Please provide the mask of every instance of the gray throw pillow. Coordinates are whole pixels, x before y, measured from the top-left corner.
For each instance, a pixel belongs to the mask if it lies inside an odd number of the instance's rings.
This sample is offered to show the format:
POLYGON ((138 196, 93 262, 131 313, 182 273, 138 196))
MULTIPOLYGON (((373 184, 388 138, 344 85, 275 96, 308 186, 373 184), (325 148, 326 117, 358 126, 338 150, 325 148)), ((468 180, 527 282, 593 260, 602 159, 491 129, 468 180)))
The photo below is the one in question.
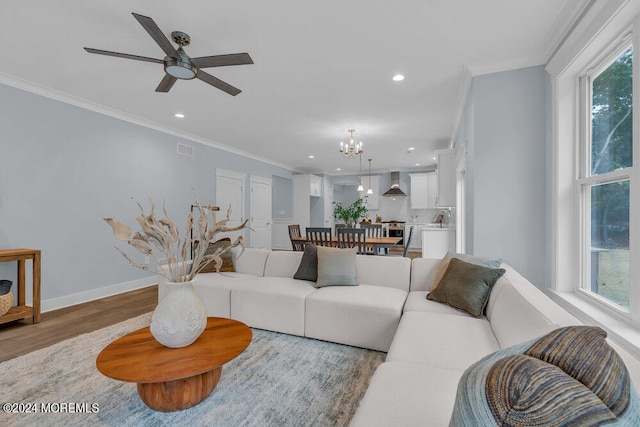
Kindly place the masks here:
POLYGON ((311 243, 305 243, 304 248, 304 252, 298 269, 294 275, 294 279, 311 281, 316 282, 318 274, 318 267, 317 248, 315 244, 311 243))
POLYGON ((318 275, 315 287, 319 288, 327 286, 357 286, 356 266, 357 248, 343 249, 319 246, 317 247, 318 267, 318 275))
POLYGON ((446 271, 436 288, 427 295, 427 299, 447 304, 458 309, 465 311, 475 317, 481 317, 486 305, 492 288, 496 281, 505 273, 506 269, 493 269, 474 264, 468 263, 453 257, 450 262, 446 271))

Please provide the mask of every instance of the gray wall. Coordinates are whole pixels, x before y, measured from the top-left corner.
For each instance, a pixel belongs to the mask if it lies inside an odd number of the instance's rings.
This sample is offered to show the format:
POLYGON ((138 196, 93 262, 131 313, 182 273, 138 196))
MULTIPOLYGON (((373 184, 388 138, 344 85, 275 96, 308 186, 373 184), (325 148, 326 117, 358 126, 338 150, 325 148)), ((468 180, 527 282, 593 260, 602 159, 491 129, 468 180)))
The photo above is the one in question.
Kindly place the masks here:
POLYGON ((480 76, 473 78, 472 94, 466 108, 471 110, 464 116, 466 121, 461 128, 467 129, 468 159, 468 192, 471 202, 467 204, 467 216, 472 225, 468 231, 471 239, 467 252, 482 256, 500 257, 540 288, 544 288, 546 258, 545 251, 547 200, 545 193, 547 183, 546 158, 547 114, 545 110, 546 73, 542 66, 480 76))
MULTIPOLYGON (((103 217, 114 217, 137 229, 134 218, 139 212, 135 201, 140 201, 146 208, 148 195, 161 207, 163 197, 170 215, 183 230, 195 188, 200 203, 215 202, 215 168, 222 168, 265 177, 280 176, 286 180, 274 180, 274 192, 279 194, 279 202, 289 208, 293 203, 284 196, 291 171, 106 116, 0 84, 0 248, 33 248, 42 250, 42 300, 96 289, 145 277, 150 275, 129 265, 112 247, 117 243, 103 217), (195 146, 195 158, 176 154, 177 141, 195 146)), ((0 277, 15 280, 15 265, 0 264, 0 277)), ((249 192, 245 192, 248 207, 249 192)))
POLYGON ((273 176, 272 195, 272 214, 274 219, 293 219, 293 180, 290 178, 286 178, 278 176, 273 176))

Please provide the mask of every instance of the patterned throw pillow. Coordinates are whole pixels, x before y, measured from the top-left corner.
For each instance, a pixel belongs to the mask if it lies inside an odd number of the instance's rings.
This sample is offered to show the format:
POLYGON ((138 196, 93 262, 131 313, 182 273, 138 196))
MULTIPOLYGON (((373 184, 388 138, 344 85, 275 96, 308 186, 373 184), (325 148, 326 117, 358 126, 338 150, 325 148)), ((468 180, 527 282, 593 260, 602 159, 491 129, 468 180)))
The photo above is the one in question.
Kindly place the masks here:
POLYGON ((557 329, 541 338, 498 351, 484 358, 467 369, 460 380, 450 426, 575 426, 598 426, 602 425, 631 426, 640 426, 640 403, 626 367, 620 357, 605 341, 606 332, 596 327, 575 326, 557 329))
MULTIPOLYGON (((227 248, 231 246, 231 238, 224 238, 212 243, 210 242, 204 255, 214 254, 219 248, 227 248)), ((219 272, 233 272, 235 271, 231 256, 231 251, 227 249, 221 256, 222 260, 222 264, 220 267, 219 272)), ((207 273, 216 272, 216 264, 214 261, 210 261, 200 272, 203 273, 207 273)), ((197 243, 194 247, 194 252, 197 247, 197 243)))

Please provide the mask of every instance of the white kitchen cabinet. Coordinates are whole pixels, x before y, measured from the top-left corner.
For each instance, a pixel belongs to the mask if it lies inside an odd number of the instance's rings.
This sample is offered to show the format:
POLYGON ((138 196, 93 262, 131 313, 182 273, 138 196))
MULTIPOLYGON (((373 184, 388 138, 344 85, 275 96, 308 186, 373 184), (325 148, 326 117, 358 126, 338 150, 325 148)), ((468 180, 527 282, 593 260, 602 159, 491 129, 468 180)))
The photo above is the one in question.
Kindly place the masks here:
POLYGON ((427 184, 427 204, 428 208, 437 208, 438 206, 437 202, 438 198, 438 181, 436 172, 432 172, 427 174, 428 181, 427 184))
POLYGON ((322 194, 322 178, 315 175, 307 174, 293 175, 293 216, 294 224, 299 224, 303 233, 305 228, 310 226, 311 216, 311 197, 320 197, 322 194))
POLYGON ((422 235, 421 230, 427 225, 423 223, 406 223, 404 233, 404 239, 408 238, 410 231, 410 229, 413 225, 413 232, 411 240, 409 243, 410 250, 415 250, 419 251, 422 247, 422 235))
POLYGON ((434 171, 429 173, 410 174, 410 205, 411 209, 422 209, 437 208, 437 175, 434 171))
POLYGON ((455 207, 456 201, 456 157, 455 150, 439 150, 437 153, 437 187, 438 191, 437 200, 437 207, 455 207))
POLYGON ((379 179, 379 175, 362 177, 362 182, 365 189, 364 191, 360 193, 361 197, 367 197, 366 201, 366 205, 369 210, 375 210, 379 209, 379 200, 380 194, 379 179), (366 194, 369 187, 369 185, 372 190, 372 194, 366 194))
POLYGON ((427 174, 410 174, 410 205, 411 209, 424 209, 428 208, 428 178, 427 174))
POLYGON ((442 259, 448 251, 455 252, 455 228, 439 228, 427 227, 422 229, 421 233, 422 237, 422 258, 431 258, 442 259))
POLYGON ((309 174, 311 175, 308 175, 310 183, 310 197, 321 197, 322 195, 322 178, 315 175, 309 174))

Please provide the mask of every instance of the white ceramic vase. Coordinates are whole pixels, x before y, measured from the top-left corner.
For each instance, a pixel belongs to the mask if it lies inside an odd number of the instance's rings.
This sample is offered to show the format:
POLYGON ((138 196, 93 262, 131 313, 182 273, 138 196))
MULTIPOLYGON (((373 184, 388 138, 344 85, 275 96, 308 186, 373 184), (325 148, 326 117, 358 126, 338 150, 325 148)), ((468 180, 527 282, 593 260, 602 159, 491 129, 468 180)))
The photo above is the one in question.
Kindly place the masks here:
POLYGON ((193 290, 194 280, 181 283, 170 282, 166 283, 166 293, 152 314, 150 330, 155 339, 166 347, 175 348, 185 347, 191 344, 199 337, 206 327, 207 321, 206 309, 202 300, 193 290))

